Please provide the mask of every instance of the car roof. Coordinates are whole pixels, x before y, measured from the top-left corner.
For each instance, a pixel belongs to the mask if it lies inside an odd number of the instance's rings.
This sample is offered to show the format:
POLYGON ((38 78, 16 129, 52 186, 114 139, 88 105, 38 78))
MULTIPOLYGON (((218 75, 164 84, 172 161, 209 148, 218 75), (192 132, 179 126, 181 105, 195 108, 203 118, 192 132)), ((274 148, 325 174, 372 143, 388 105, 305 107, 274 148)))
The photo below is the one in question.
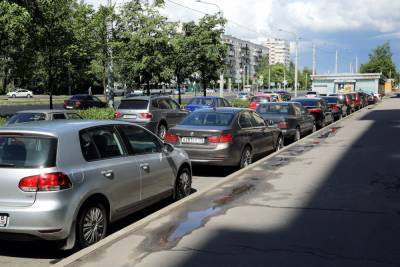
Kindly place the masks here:
POLYGON ((77 112, 69 110, 57 109, 38 109, 36 110, 25 110, 16 112, 16 114, 25 113, 77 113, 77 112))
POLYGON ((28 133, 48 135, 57 137, 72 134, 78 132, 83 129, 99 126, 114 125, 120 124, 128 125, 132 125, 132 123, 120 121, 110 120, 58 120, 54 121, 41 121, 26 123, 18 124, 14 124, 2 127, 0 127, 0 133, 28 133))
POLYGON ((196 110, 191 114, 196 113, 212 112, 221 113, 233 113, 235 114, 239 112, 244 110, 253 111, 253 110, 245 108, 241 108, 227 107, 222 107, 220 108, 214 108, 216 109, 210 108, 205 108, 196 110))

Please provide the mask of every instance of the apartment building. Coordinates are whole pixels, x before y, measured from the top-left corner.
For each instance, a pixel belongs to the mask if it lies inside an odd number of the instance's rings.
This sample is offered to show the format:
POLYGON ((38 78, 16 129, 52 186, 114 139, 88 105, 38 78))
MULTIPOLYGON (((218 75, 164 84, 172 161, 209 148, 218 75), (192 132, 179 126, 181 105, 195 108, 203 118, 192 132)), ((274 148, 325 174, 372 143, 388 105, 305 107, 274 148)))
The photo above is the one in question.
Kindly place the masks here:
POLYGON ((290 64, 290 45, 289 41, 282 39, 273 38, 269 38, 265 43, 265 45, 269 50, 269 63, 270 65, 279 64, 283 64, 287 66, 290 64))

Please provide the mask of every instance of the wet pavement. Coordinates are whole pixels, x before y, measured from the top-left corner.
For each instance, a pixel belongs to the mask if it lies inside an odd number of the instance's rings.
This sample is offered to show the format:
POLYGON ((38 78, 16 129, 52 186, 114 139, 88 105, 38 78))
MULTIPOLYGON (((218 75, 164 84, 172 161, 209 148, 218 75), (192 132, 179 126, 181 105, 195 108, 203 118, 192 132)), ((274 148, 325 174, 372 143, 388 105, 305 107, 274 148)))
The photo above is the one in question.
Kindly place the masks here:
POLYGON ((202 195, 139 226, 70 263, 68 266, 267 266, 400 266, 400 250, 398 244, 400 233, 400 179, 398 166, 400 139, 395 137, 400 136, 400 99, 389 99, 375 108, 366 109, 324 131, 313 138, 304 140, 277 155, 257 163, 238 176, 233 176, 225 183, 202 195))

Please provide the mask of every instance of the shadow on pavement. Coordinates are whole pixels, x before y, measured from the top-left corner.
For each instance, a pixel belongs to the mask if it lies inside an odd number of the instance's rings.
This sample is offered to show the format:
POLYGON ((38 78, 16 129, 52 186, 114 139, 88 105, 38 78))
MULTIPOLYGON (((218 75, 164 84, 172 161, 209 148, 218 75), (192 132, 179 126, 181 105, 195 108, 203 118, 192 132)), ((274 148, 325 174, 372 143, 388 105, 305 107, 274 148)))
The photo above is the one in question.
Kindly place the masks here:
MULTIPOLYGON (((400 266, 400 115, 400 110, 373 110, 360 119, 374 122, 371 127, 353 143, 347 146, 347 150, 334 167, 324 178, 322 183, 303 207, 266 207, 271 211, 292 210, 296 215, 275 230, 255 231, 242 231, 235 228, 223 229, 213 232, 212 238, 204 239, 195 247, 176 247, 174 251, 182 251, 185 259, 174 266, 371 266, 400 266)), ((240 198, 236 203, 240 205, 240 198)))

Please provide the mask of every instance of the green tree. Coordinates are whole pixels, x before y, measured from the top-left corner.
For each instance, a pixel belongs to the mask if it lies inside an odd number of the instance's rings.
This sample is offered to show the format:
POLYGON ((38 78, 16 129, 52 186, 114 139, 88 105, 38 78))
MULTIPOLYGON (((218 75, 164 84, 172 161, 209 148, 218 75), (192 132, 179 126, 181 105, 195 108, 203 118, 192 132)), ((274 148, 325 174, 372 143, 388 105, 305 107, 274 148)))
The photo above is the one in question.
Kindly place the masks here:
POLYGON ((196 24, 193 22, 186 24, 186 34, 189 36, 188 41, 190 42, 190 46, 192 50, 193 58, 192 57, 196 70, 200 74, 200 78, 202 82, 204 95, 206 95, 206 89, 210 81, 218 79, 219 72, 223 71, 224 65, 224 59, 226 58, 227 48, 222 39, 222 35, 224 32, 224 27, 226 20, 218 15, 206 15, 196 24))
POLYGON ((2 1, 0 4, 0 70, 3 74, 3 79, 2 90, 6 90, 8 84, 12 75, 14 75, 14 71, 18 65, 16 63, 18 58, 22 56, 25 47, 28 41, 28 29, 31 21, 31 17, 29 13, 25 8, 13 3, 6 1, 2 1))
POLYGON ((302 88, 306 90, 311 86, 311 80, 312 70, 308 68, 304 68, 302 72, 299 76, 299 82, 300 88, 302 88))
POLYGON ((392 59, 392 55, 390 44, 391 43, 387 42, 382 45, 375 48, 369 56, 369 60, 366 64, 362 64, 360 70, 361 73, 382 73, 385 77, 389 78, 394 76, 396 72, 396 67, 392 59))

